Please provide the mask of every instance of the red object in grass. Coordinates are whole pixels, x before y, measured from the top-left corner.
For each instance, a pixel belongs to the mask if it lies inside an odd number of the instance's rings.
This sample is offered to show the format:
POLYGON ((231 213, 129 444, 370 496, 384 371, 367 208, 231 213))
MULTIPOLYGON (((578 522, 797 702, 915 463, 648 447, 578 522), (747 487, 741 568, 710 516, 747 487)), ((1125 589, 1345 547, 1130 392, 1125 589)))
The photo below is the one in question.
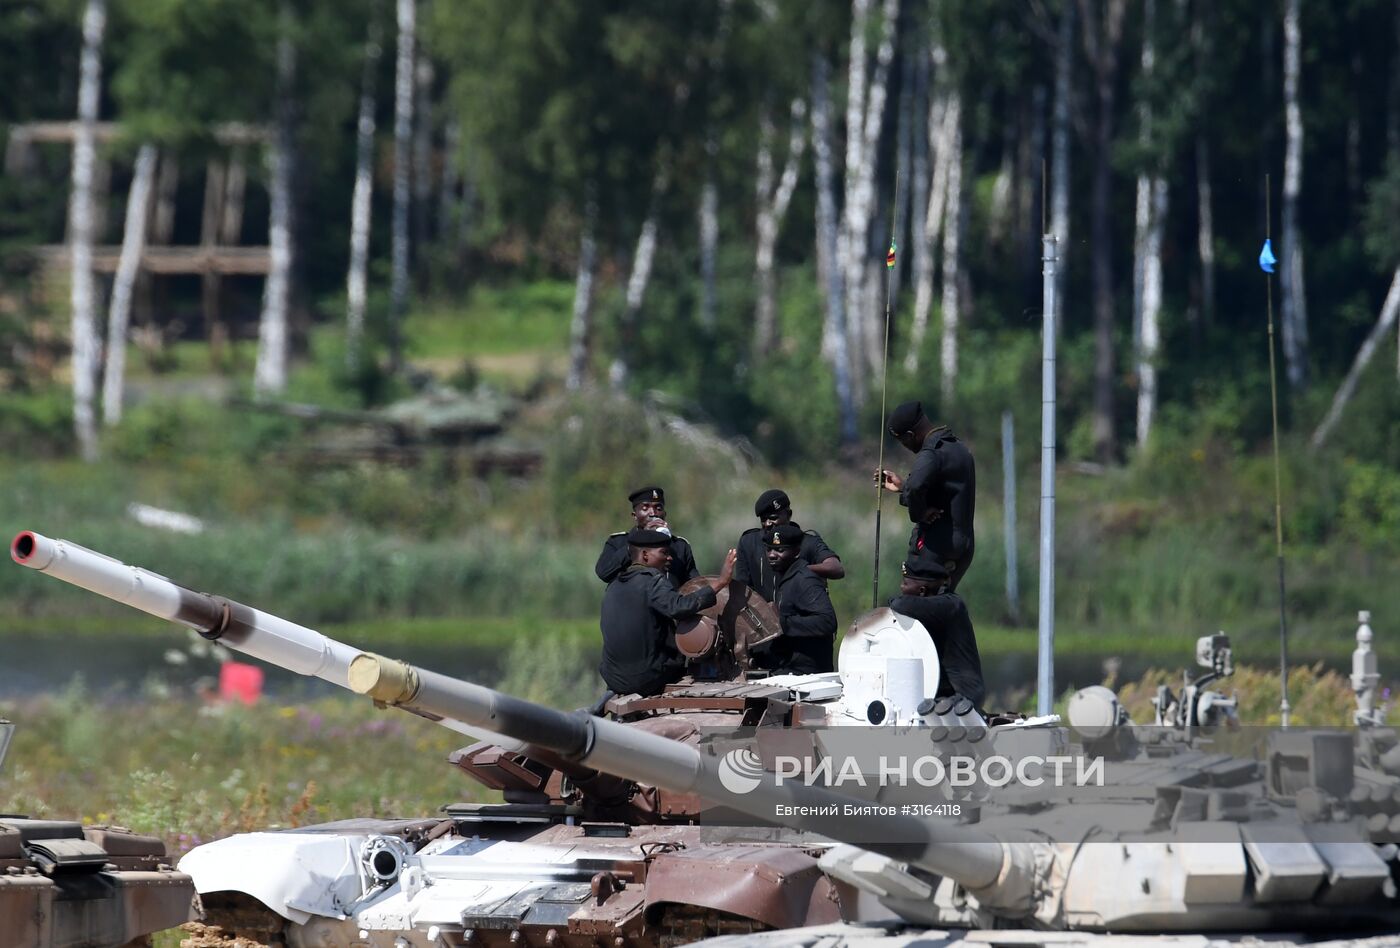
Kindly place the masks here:
POLYGON ((264 678, 263 670, 256 666, 234 661, 226 661, 221 666, 219 678, 219 694, 221 699, 228 701, 238 700, 248 706, 256 703, 261 696, 264 678))

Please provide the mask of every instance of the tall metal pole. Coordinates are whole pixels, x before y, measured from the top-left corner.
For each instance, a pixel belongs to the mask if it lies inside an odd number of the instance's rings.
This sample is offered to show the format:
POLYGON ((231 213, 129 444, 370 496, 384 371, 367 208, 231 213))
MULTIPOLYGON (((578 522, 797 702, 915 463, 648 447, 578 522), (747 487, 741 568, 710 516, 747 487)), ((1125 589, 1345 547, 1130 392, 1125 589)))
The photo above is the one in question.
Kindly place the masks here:
POLYGON ((1005 411, 1002 417, 1004 516, 1004 543, 1006 550, 1006 575, 1005 588, 1008 613, 1013 623, 1019 624, 1020 615, 1017 536, 1016 482, 1014 444, 1014 420, 1011 411, 1005 411))
MULTIPOLYGON (((1266 268, 1261 254, 1261 267, 1266 275, 1266 298, 1271 394, 1273 459, 1275 490, 1276 555, 1279 609, 1280 699, 1281 726, 1287 728, 1290 723, 1290 705, 1288 699, 1288 668, 1285 573, 1281 505, 1281 481, 1278 436, 1278 417, 1272 285, 1273 260, 1266 268)), ((1265 174, 1265 249, 1270 247, 1271 190, 1270 175, 1265 174)), ((1290 260, 1284 259, 1285 268, 1290 265, 1290 260)))
POLYGON ((899 172, 897 167, 895 172, 894 195, 891 212, 891 237, 886 259, 886 277, 885 312, 881 377, 881 397, 879 451, 876 482, 877 504, 876 508, 872 594, 872 608, 879 608, 879 573, 882 501, 884 490, 883 457, 886 431, 888 352, 892 299, 891 279, 896 262, 898 226, 899 172))
POLYGON ((1056 331, 1056 291, 1057 237, 1047 232, 1042 239, 1043 311, 1041 490, 1038 662, 1037 693, 1037 714, 1044 715, 1052 713, 1054 697, 1053 645, 1054 637, 1055 473, 1056 331))

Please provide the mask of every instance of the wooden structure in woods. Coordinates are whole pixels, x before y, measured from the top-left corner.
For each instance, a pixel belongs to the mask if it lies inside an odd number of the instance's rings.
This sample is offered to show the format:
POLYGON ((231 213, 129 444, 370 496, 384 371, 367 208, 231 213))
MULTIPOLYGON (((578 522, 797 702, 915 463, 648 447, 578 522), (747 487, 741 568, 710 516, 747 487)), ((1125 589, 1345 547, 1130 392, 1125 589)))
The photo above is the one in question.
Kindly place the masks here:
MULTIPOLYGON (((221 313, 221 278, 234 275, 266 275, 271 267, 269 246, 240 246, 247 177, 245 150, 269 143, 272 133, 267 127, 242 123, 221 123, 212 129, 214 140, 227 151, 225 156, 210 158, 206 167, 204 200, 200 220, 200 242, 195 245, 172 245, 179 174, 179 157, 163 150, 153 194, 146 243, 139 262, 142 277, 192 275, 202 277, 202 320, 216 360, 229 335, 221 313)), ((34 144, 73 144, 78 125, 75 121, 21 123, 10 128, 5 160, 7 174, 24 174, 34 144)), ((46 280, 65 274, 69 265, 70 247, 66 243, 36 247, 34 253, 46 280)), ((110 176, 109 159, 100 155, 96 177, 97 233, 106 232, 105 212, 110 176)), ((98 245, 93 248, 93 268, 96 273, 115 274, 121 252, 121 245, 98 245)), ((112 142, 119 132, 118 122, 97 122, 94 128, 97 144, 112 142)), ((149 321, 151 307, 148 301, 144 308, 149 321)))

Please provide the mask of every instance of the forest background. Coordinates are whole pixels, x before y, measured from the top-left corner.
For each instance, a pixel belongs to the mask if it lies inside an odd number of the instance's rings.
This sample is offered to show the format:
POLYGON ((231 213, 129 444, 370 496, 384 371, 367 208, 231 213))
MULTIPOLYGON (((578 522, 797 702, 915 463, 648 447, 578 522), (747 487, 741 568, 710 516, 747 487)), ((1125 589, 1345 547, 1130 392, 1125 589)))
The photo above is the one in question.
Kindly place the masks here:
MULTIPOLYGON (((801 524, 820 530, 847 561, 848 578, 831 586, 843 624, 869 605, 886 291, 891 295, 889 403, 916 397, 972 445, 979 463, 978 554, 964 587, 998 696, 1011 707, 1032 702, 1039 463, 1042 232, 1059 238, 1059 528, 1057 618, 1061 689, 1187 663, 1195 637, 1224 628, 1240 662, 1277 664, 1268 305, 1274 303, 1291 649, 1308 681, 1346 666, 1359 608, 1373 611, 1381 657, 1400 605, 1400 340, 1400 4, 1393 0, 1141 0, 568 2, 471 0, 11 0, 0 7, 0 438, 3 523, 58 535, 369 646, 423 648, 462 670, 565 705, 591 694, 600 586, 590 568, 605 533, 626 527, 628 490, 657 480, 705 569, 748 527, 761 489, 786 486, 801 524), (360 418, 426 394, 452 392, 505 406, 506 437, 525 467, 490 466, 462 446, 431 443, 392 459, 335 454, 279 403, 360 418), (157 272, 162 246, 259 261, 260 272, 157 272), (198 515, 200 535, 158 530, 131 519, 132 502, 198 515), (1021 518, 1008 533, 1001 480, 1010 469, 1021 518), (1007 536, 1015 539, 1019 597, 1007 596, 1007 536), (1255 262, 1267 233, 1280 265, 1267 277, 1255 262), (1002 449, 1008 412, 1015 456, 1002 449)), ((101 749, 74 709, 89 692, 36 700, 79 665, 98 691, 165 695, 167 630, 15 569, 0 572, 0 650, 51 657, 0 709, 46 720, 76 753, 101 749), (81 660, 138 639, 152 640, 160 675, 105 673, 81 660)), ((906 528, 897 507, 885 508, 882 591, 892 592, 906 528)), ((887 466, 908 461, 887 442, 887 466)))

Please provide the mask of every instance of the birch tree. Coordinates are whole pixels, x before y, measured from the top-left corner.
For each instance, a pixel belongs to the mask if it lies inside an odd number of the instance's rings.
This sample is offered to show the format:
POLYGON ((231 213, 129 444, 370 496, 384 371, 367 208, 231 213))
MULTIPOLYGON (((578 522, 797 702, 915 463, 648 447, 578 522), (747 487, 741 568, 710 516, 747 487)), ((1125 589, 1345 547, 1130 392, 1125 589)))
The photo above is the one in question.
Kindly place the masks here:
POLYGON ((1344 410, 1354 393, 1360 378, 1376 351, 1397 322, 1397 317, 1400 313, 1400 267, 1397 267, 1378 319, 1358 352, 1348 373, 1335 395, 1327 414, 1312 435, 1311 444, 1314 449, 1322 447, 1339 421, 1344 410))
POLYGON ((1284 26, 1283 85, 1285 120, 1285 154, 1281 220, 1281 324, 1286 373, 1289 382, 1296 390, 1306 382, 1308 339, 1302 248, 1299 234, 1298 207, 1303 171, 1303 148, 1304 129, 1298 98, 1301 52, 1301 33, 1299 19, 1300 0, 1285 0, 1284 26))
POLYGON ((947 68, 947 53, 936 11, 930 18, 929 56, 932 92, 929 99, 927 125, 928 150, 932 160, 932 175, 923 212, 924 227, 915 240, 913 265, 915 289, 914 311, 910 337, 903 366, 911 374, 917 371, 932 304, 935 278, 934 253, 944 222, 952 128, 960 122, 960 117, 949 117, 960 109, 960 101, 952 108, 949 84, 944 74, 947 68))
POLYGON ((421 45, 416 51, 415 78, 415 97, 412 160, 412 207, 410 216, 413 226, 410 255, 418 261, 416 268, 420 287, 425 286, 428 275, 424 254, 427 248, 431 232, 431 200, 433 180, 432 157, 433 119, 431 102, 434 79, 434 65, 421 45))
POLYGON ((795 97, 789 105, 789 136, 783 168, 776 178, 772 144, 777 132, 766 108, 761 116, 756 179, 756 267, 757 299, 753 350, 756 361, 771 352, 777 340, 775 254, 778 233, 797 184, 806 141, 806 101, 795 97))
MULTIPOLYGON (((1210 151, 1208 136, 1199 129, 1195 135, 1194 152, 1196 170, 1197 226, 1197 252, 1200 269, 1200 322, 1207 326, 1213 322, 1215 295, 1215 261, 1210 151)), ((1204 114, 1203 101, 1209 90, 1206 84, 1212 59, 1210 35, 1206 20, 1209 8, 1204 4, 1199 4, 1194 14, 1191 25, 1191 34, 1198 100, 1196 106, 1198 115, 1204 114)))
POLYGON ((1160 168, 1160 157, 1153 153, 1163 146, 1154 137, 1152 99, 1156 91, 1154 86, 1156 63, 1156 0, 1145 0, 1141 63, 1144 91, 1139 103, 1139 143, 1147 164, 1138 174, 1134 272, 1134 350, 1138 387, 1136 422, 1137 443, 1140 449, 1146 447, 1156 411, 1157 391, 1157 361, 1160 344, 1160 318, 1162 299, 1161 255, 1164 223, 1167 206, 1167 185, 1160 168))
POLYGON ((585 188, 584 216, 581 223, 574 298, 571 315, 568 372, 566 378, 566 389, 576 391, 584 386, 591 350, 594 286, 596 270, 596 232, 598 211, 595 185, 591 181, 585 188))
POLYGON ((949 177, 953 152, 953 138, 961 123, 961 98, 956 88, 950 88, 942 74, 946 67, 946 50, 935 31, 931 49, 935 90, 929 104, 929 149, 933 158, 932 178, 927 199, 924 230, 915 246, 916 287, 913 320, 904 365, 905 370, 912 374, 917 371, 932 304, 934 285, 933 253, 945 225, 949 177))
POLYGON ((411 139, 413 123, 415 78, 416 0, 396 0, 397 44, 395 87, 393 198, 391 233, 390 358, 392 368, 396 373, 402 366, 402 323, 406 314, 409 286, 409 222, 411 139))
POLYGON ((353 193, 349 261, 347 276, 346 351, 347 365, 353 367, 360 360, 367 296, 367 273, 372 206, 374 144, 376 128, 376 79, 381 51, 380 28, 376 9, 372 10, 368 36, 365 47, 357 125, 356 171, 353 193))
MULTIPOLYGON (((946 219, 943 232, 942 269, 943 294, 941 304, 942 320, 940 346, 941 392, 944 405, 950 404, 955 396, 958 370, 958 334, 961 317, 961 236, 964 213, 962 124, 959 119, 952 127, 949 149, 949 166, 947 184, 946 219)), ((957 115, 960 111, 958 95, 955 91, 949 105, 949 114, 957 115)))
POLYGON ((82 21, 82 45, 79 76, 78 119, 74 136, 68 225, 70 238, 72 369, 75 432, 81 456, 86 461, 96 461, 99 452, 95 416, 96 378, 99 354, 99 342, 95 317, 96 289, 92 266, 94 233, 93 218, 93 181, 96 153, 94 127, 98 114, 101 85, 101 54, 106 22, 105 0, 87 0, 82 21))
POLYGON ((880 35, 873 68, 867 63, 866 34, 870 27, 872 0, 852 0, 852 25, 848 82, 845 201, 840 253, 844 275, 845 309, 853 329, 849 340, 859 353, 850 361, 860 371, 855 388, 858 401, 863 400, 863 373, 878 371, 882 348, 881 322, 871 303, 873 290, 878 293, 878 281, 871 281, 871 227, 876 191, 876 150, 882 130, 890 65, 894 52, 900 0, 883 0, 879 21, 880 35))
POLYGON ((812 136, 817 197, 816 208, 817 259, 825 303, 822 352, 832 365, 842 441, 848 445, 857 439, 856 410, 852 380, 842 269, 839 254, 839 231, 835 195, 835 145, 829 81, 830 66, 822 53, 813 53, 811 59, 812 136))
POLYGON ((622 389, 630 374, 630 364, 636 344, 636 329, 653 269, 659 237, 661 202, 669 183, 669 159, 664 155, 657 159, 660 166, 653 179, 646 215, 640 229, 625 290, 619 346, 609 370, 609 381, 614 389, 622 389))
POLYGON ((126 339, 134 290, 144 249, 151 194, 157 163, 157 149, 147 143, 139 149, 127 198, 123 239, 118 266, 114 279, 108 318, 108 330, 103 388, 103 412, 105 424, 110 427, 120 423, 123 409, 126 339))
POLYGON ((265 283, 254 375, 254 391, 260 395, 278 394, 286 388, 288 361, 288 312, 293 249, 291 228, 292 202, 291 162, 294 145, 290 103, 295 75, 295 49, 292 34, 291 6, 284 3, 279 18, 279 35, 276 52, 277 74, 277 122, 267 154, 269 181, 269 271, 265 283))

